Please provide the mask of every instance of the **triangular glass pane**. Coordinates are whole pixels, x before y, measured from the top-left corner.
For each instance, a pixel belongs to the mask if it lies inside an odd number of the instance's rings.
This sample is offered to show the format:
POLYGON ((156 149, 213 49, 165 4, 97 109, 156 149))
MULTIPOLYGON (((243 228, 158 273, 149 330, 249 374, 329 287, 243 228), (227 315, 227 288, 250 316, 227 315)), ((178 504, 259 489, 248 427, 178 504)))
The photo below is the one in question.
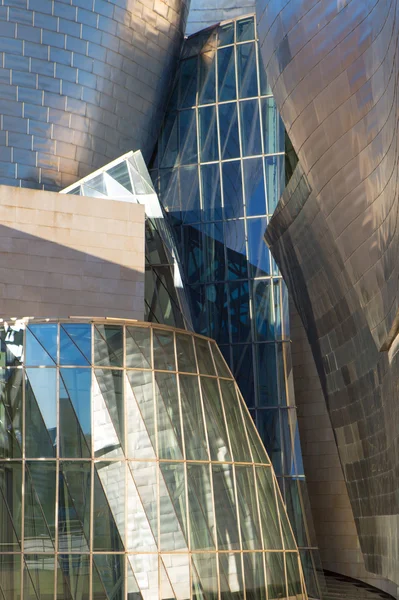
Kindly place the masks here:
POLYGON ((81 366, 86 366, 90 364, 91 350, 91 327, 89 324, 77 323, 66 324, 66 323, 61 325, 60 330, 60 365, 81 366))
POLYGON ((124 450, 124 438, 125 422, 124 413, 123 390, 123 371, 119 370, 103 369, 95 369, 95 374, 103 397, 107 406, 108 411, 122 447, 124 450))
POLYGON ((26 330, 26 360, 25 362, 27 366, 53 366, 57 361, 57 324, 46 323, 42 324, 36 324, 29 325, 26 330))
MULTIPOLYGON (((60 371, 60 393, 61 391, 61 383, 63 383, 72 405, 77 419, 79 423, 81 430, 85 437, 88 447, 91 448, 91 369, 87 368, 73 368, 69 369, 63 368, 60 371)), ((61 419, 60 421, 60 429, 61 427, 61 419)))
POLYGON ((123 456, 120 440, 115 430, 114 425, 105 402, 98 383, 97 378, 93 378, 92 402, 93 422, 93 445, 95 456, 100 457, 114 458, 123 456))
POLYGON ((162 560, 160 560, 160 600, 176 600, 176 596, 173 590, 167 574, 164 566, 162 560))
POLYGON ((25 484, 24 503, 25 507, 24 530, 25 547, 34 552, 54 552, 54 546, 53 545, 55 537, 55 508, 56 468, 54 462, 28 462, 25 471, 25 484))
POLYGON ((171 550, 188 549, 185 481, 184 467, 183 463, 159 463, 161 473, 160 482, 160 495, 163 500, 161 503, 161 521, 160 525, 161 535, 160 545, 162 550, 166 551, 171 550), (168 495, 166 495, 162 488, 162 476, 166 486, 168 495))
POLYGON ((135 554, 128 556, 134 575, 139 587, 143 600, 159 600, 159 595, 158 591, 159 587, 158 576, 158 554, 135 554))
POLYGON ((275 489, 271 467, 266 467, 256 466, 255 469, 259 502, 261 526, 262 527, 264 548, 272 550, 283 548, 282 544, 277 507, 277 502, 275 489))
MULTIPOLYGON (((128 551, 143 552, 157 552, 157 547, 153 532, 137 487, 131 472, 128 468, 126 476, 127 478, 127 510, 126 533, 126 546, 128 551)), ((152 526, 154 526, 154 522, 152 518, 152 526)), ((146 502, 147 508, 149 503, 146 502)))
POLYGON ((114 179, 121 185, 127 189, 133 195, 133 191, 128 170, 127 163, 125 159, 124 161, 107 170, 107 174, 114 179))
POLYGON ((96 551, 104 551, 113 552, 124 551, 123 540, 125 532, 125 466, 124 462, 96 462, 94 474, 94 512, 95 516, 93 524, 93 549, 96 551))
POLYGON ((216 343, 210 343, 213 355, 213 356, 218 374, 220 377, 233 378, 223 357, 216 343))
POLYGON ((104 173, 100 173, 100 174, 94 177, 92 177, 88 180, 86 180, 86 185, 90 186, 93 189, 107 196, 107 192, 104 179, 104 173))
POLYGON ((91 484, 90 463, 86 462, 72 462, 63 461, 60 463, 58 524, 59 528, 58 533, 59 552, 80 551, 89 551, 90 520, 90 494, 91 484))
MULTIPOLYGON (((72 554, 59 554, 59 563, 63 572, 65 585, 67 590, 67 594, 70 593, 73 600, 89 600, 90 588, 90 558, 88 555, 72 554)), ((60 598, 64 600, 64 596, 60 598)), ((103 598, 98 599, 103 600, 103 598)))
POLYGON ((214 365, 210 348, 208 342, 208 340, 196 337, 195 342, 197 356, 198 366, 200 374, 209 375, 216 375, 214 365))
POLYGON ((168 459, 183 459, 182 446, 182 437, 176 376, 175 374, 155 372, 155 386, 157 410, 158 440, 158 448, 159 458, 168 459))
POLYGON ((245 434, 244 425, 239 400, 236 394, 235 385, 234 381, 228 381, 221 378, 219 382, 223 399, 228 431, 233 455, 233 460, 237 462, 252 462, 251 454, 249 450, 247 438, 245 434))
POLYGON ((99 324, 94 327, 94 363, 99 366, 115 367, 119 367, 123 366, 123 327, 116 325, 103 325, 99 324))
POLYGON ((21 598, 21 555, 13 554, 15 555, 0 554, 0 596, 1 600, 10 600, 16 598, 21 598))
POLYGON ((24 575, 24 598, 31 600, 35 598, 40 600, 53 598, 55 581, 54 579, 55 571, 55 560, 54 556, 46 556, 35 554, 25 554, 24 575))
MULTIPOLYGON (((150 525, 154 538, 158 541, 158 528, 157 505, 157 491, 158 487, 157 478, 157 472, 158 468, 157 463, 148 461, 146 462, 128 462, 137 491, 142 503, 148 522, 150 525)), ((160 497, 161 499, 167 494, 163 493, 160 497)), ((161 484, 163 490, 165 486, 161 484)))
POLYGON ((22 431, 22 379, 23 371, 20 369, 6 369, 0 369, 0 437, 1 441, 0 448, 0 458, 17 458, 21 457, 22 431))
POLYGON ((242 571, 241 554, 237 553, 219 553, 219 572, 220 578, 221 598, 224 600, 243 600, 244 598, 243 580, 242 571))
POLYGON ((162 554, 162 560, 169 580, 175 595, 176 600, 187 600, 190 596, 190 562, 188 554, 162 554))
MULTIPOLYGON (((103 586, 105 590, 107 600, 125 600, 124 587, 125 572, 124 563, 124 555, 112 554, 93 555, 95 566, 96 567, 103 586)), ((97 599, 97 595, 93 596, 97 599)))
POLYGON ((132 193, 110 176, 106 173, 104 173, 104 179, 106 184, 107 190, 107 196, 115 200, 129 202, 135 202, 135 197, 132 193))
POLYGON ((140 173, 130 164, 128 164, 131 177, 133 182, 134 194, 137 195, 153 194, 154 190, 142 177, 140 173))
POLYGON ((67 581, 65 576, 60 566, 59 560, 56 564, 57 572, 57 600, 73 600, 69 586, 69 582, 67 581))
POLYGON ((26 369, 25 394, 25 452, 27 457, 35 457, 39 458, 55 456, 56 424, 56 398, 54 386, 56 381, 56 369, 48 369, 49 374, 46 374, 47 369, 26 369), (31 375, 38 397, 36 397, 30 381, 31 375), (43 385, 47 380, 49 384, 48 391, 43 385), (42 383, 41 381, 41 373, 44 373, 42 383), (46 417, 47 423, 45 422, 44 417, 46 417))
POLYGON ((222 461, 231 461, 231 457, 221 401, 217 380, 209 377, 201 377, 201 384, 207 428, 211 460, 222 461))
POLYGON ((126 327, 126 367, 131 368, 138 368, 149 369, 152 367, 151 352, 151 329, 142 327, 126 327))
POLYGON ((127 428, 127 453, 129 458, 155 458, 155 434, 154 413, 152 373, 148 371, 131 371, 127 373, 125 384, 125 393, 127 428))
MULTIPOLYGON (((194 568, 195 567, 192 567, 191 578, 191 587, 192 591, 191 595, 193 600, 205 600, 205 597, 202 590, 199 580, 198 576, 194 568)), ((214 597, 217 598, 217 596, 214 597)))
POLYGON ((86 196, 96 198, 108 198, 108 194, 105 194, 97 190, 93 187, 89 185, 85 184, 81 186, 82 194, 84 196, 86 196))
POLYGON ((211 550, 215 549, 215 543, 213 535, 215 528, 213 510, 213 500, 209 468, 209 464, 195 464, 189 463, 187 466, 189 511, 190 523, 190 535, 191 549, 196 550, 211 550))
POLYGON ((127 588, 127 600, 142 600, 142 596, 139 590, 139 587, 133 572, 130 562, 126 556, 127 584, 126 582, 127 588))
POLYGON ((105 589, 105 586, 99 574, 97 566, 93 554, 92 575, 92 598, 95 598, 97 600, 109 600, 109 597, 105 589))
POLYGON ((69 395, 65 387, 62 377, 59 378, 59 413, 60 431, 59 440, 61 457, 78 458, 83 458, 90 457, 90 450, 78 420, 69 395))
POLYGON ((192 562, 192 570, 191 568, 193 584, 196 580, 196 589, 200 588, 200 592, 196 591, 197 596, 192 596, 199 598, 209 600, 217 600, 218 596, 218 576, 216 558, 216 553, 204 553, 202 554, 196 553, 191 554, 192 562))
POLYGON ((265 449, 257 431, 254 423, 251 417, 239 391, 237 386, 236 388, 238 396, 241 402, 242 413, 248 436, 249 443, 253 458, 253 462, 269 465, 270 463, 265 449))
POLYGON ((282 529, 284 548, 290 550, 296 550, 297 548, 296 544, 289 521, 287 516, 286 509, 282 500, 280 491, 276 487, 276 491, 277 501, 279 510, 282 529))
POLYGON ((186 456, 187 460, 209 460, 205 429, 204 419, 201 402, 199 386, 199 380, 197 376, 183 375, 179 375, 180 393, 183 423, 184 436, 186 456))

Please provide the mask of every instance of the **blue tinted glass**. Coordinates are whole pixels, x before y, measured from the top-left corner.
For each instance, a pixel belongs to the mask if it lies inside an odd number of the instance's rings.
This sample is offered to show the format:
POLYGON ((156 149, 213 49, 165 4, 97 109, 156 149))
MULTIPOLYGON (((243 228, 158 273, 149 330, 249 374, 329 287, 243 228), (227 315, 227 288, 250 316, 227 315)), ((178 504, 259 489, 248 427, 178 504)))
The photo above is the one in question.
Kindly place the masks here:
POLYGON ((224 252, 223 229, 223 222, 212 223, 204 224, 202 228, 204 235, 204 264, 205 268, 204 277, 205 280, 211 282, 225 279, 225 259, 224 252))
POLYGON ((202 200, 203 200, 203 221, 214 220, 219 220, 223 218, 222 209, 221 197, 219 164, 201 165, 202 200))
POLYGON ((265 165, 266 183, 267 195, 268 213, 273 214, 284 188, 284 165, 285 159, 283 154, 279 156, 271 156, 265 158, 265 165))
POLYGON ((56 369, 26 369, 25 406, 25 429, 26 433, 25 446, 26 455, 30 457, 50 457, 54 455, 57 436, 57 413, 56 390, 56 369))
POLYGON ((282 474, 282 462, 283 454, 280 423, 280 416, 281 410, 277 408, 275 409, 270 409, 260 410, 257 412, 258 428, 259 433, 267 451, 277 476, 282 474))
POLYGON ((180 167, 179 171, 181 204, 183 223, 191 223, 200 221, 201 217, 201 213, 199 187, 198 168, 196 164, 192 166, 180 167))
POLYGON ((252 159, 243 161, 245 194, 246 200, 246 212, 247 216, 256 216, 266 214, 266 205, 265 190, 263 168, 263 162, 261 158, 252 159))
POLYGON ((188 283, 196 283, 203 279, 204 263, 202 233, 198 227, 185 226, 183 229, 182 257, 183 255, 182 266, 188 283))
POLYGON ((218 29, 218 46, 223 46, 228 45, 234 43, 234 23, 228 23, 228 24, 220 26, 218 29))
POLYGON ((235 161, 231 162, 227 162, 222 164, 223 190, 224 198, 225 218, 236 218, 244 215, 243 204, 242 186, 241 171, 241 165, 240 161, 235 161))
POLYGON ((185 108, 193 106, 196 104, 197 80, 197 57, 196 56, 181 62, 180 71, 180 108, 185 108))
POLYGON ((180 163, 183 164, 197 163, 197 145, 196 122, 196 111, 195 110, 186 110, 179 112, 180 155, 180 163))
POLYGON ((201 162, 206 162, 218 160, 219 156, 218 151, 218 144, 216 120, 216 115, 215 106, 200 108, 199 111, 200 142, 201 162))
POLYGON ((254 17, 247 17, 249 18, 238 20, 236 23, 237 32, 236 33, 236 38, 237 42, 242 42, 246 41, 253 40, 255 36, 254 21, 254 17))
POLYGON ((219 117, 220 139, 222 159, 238 158, 240 155, 240 150, 237 115, 237 107, 235 102, 219 105, 219 117))
POLYGON ((257 361, 259 366, 258 373, 259 399, 259 406, 275 406, 279 404, 279 400, 277 382, 276 353, 275 344, 266 343, 256 345, 257 361))
POLYGON ((262 150, 261 145, 260 120, 259 119, 259 105, 258 100, 248 100, 250 101, 240 102, 241 131, 242 135, 242 147, 243 155, 245 156, 261 154, 262 150))
POLYGON ((278 113, 274 98, 267 98, 265 99, 261 99, 262 115, 264 143, 264 149, 266 154, 272 154, 280 152, 284 152, 285 146, 285 136, 284 127, 281 118, 278 113))
POLYGON ((259 219, 248 219, 247 222, 248 244, 249 264, 251 276, 262 276, 270 274, 270 254, 268 249, 264 240, 264 236, 267 225, 266 217, 259 219))
POLYGON ((161 168, 173 167, 177 160, 179 146, 178 139, 178 113, 172 112, 166 116, 161 135, 160 150, 161 157, 160 158, 160 164, 161 168))
POLYGON ((160 190, 163 201, 163 206, 169 211, 167 212, 177 218, 181 218, 180 209, 180 205, 178 189, 178 169, 160 169, 160 190))
POLYGON ((200 68, 199 104, 206 104, 215 102, 216 98, 216 86, 215 53, 213 52, 202 53, 199 57, 200 68))
POLYGON ((272 284, 270 279, 266 279, 264 280, 258 280, 253 282, 253 296, 254 318, 254 326, 256 339, 259 341, 270 341, 274 339, 275 320, 273 310, 273 305, 272 284))
POLYGON ((255 43, 237 45, 237 59, 238 81, 239 98, 254 97, 258 95, 256 60, 255 43))
POLYGON ((192 317, 195 331, 205 335, 211 336, 219 342, 224 343, 229 343, 229 335, 227 286, 224 284, 212 284, 210 285, 200 285, 190 286, 189 291, 190 298, 193 308, 193 313, 192 317))
POLYGON ((260 86, 260 91, 261 95, 271 95, 272 91, 266 74, 266 70, 264 66, 263 60, 260 52, 258 53, 259 59, 259 64, 260 86))
POLYGON ((237 344, 232 346, 233 360, 232 370, 234 377, 246 403, 248 407, 253 408, 255 404, 254 370, 252 345, 237 344))
POLYGON ((99 324, 94 326, 94 361, 96 365, 103 366, 123 366, 123 330, 121 326, 115 325, 105 325, 99 324))
POLYGON ((218 77, 219 101, 227 101, 236 99, 236 89, 235 66, 235 59, 234 46, 229 46, 231 47, 224 48, 218 51, 218 77))
POLYGON ((91 369, 77 368, 75 369, 60 369, 60 375, 67 391, 82 430, 85 436, 91 436, 91 369))
POLYGON ((229 296, 231 325, 231 334, 233 343, 244 342, 249 342, 251 339, 251 321, 249 307, 249 286, 248 281, 240 282, 233 282, 229 284, 229 296))
POLYGON ((74 323, 70 324, 65 323, 60 326, 60 364, 65 365, 84 366, 90 364, 91 352, 91 326, 87 324, 74 323))
POLYGON ((243 220, 233 219, 235 220, 229 220, 224 223, 226 253, 227 257, 227 278, 230 280, 246 278, 248 276, 247 269, 247 262, 245 236, 245 221, 243 220))
POLYGON ((57 360, 57 324, 44 324, 30 325, 26 331, 26 365, 31 366, 53 366, 57 360))

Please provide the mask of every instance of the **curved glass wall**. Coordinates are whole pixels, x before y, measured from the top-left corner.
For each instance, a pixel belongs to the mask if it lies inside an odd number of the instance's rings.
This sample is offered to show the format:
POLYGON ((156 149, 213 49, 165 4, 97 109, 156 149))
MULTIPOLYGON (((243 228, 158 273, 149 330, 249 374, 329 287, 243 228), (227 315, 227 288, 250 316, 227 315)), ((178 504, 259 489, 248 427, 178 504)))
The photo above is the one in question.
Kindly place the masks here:
POLYGON ((5 600, 91 600, 250 599, 305 598, 298 553, 272 467, 230 371, 212 340, 179 330, 134 321, 69 319, 54 321, 25 320, 1 325, 0 466, 0 599, 5 600))
POLYGON ((156 190, 173 226, 183 269, 183 278, 190 301, 194 331, 215 338, 230 366, 272 461, 301 552, 309 594, 318 597, 320 593, 315 574, 319 561, 307 497, 293 390, 287 291, 279 271, 263 239, 267 225, 283 190, 285 181, 285 132, 260 60, 254 16, 226 22, 188 38, 185 43, 173 93, 161 132, 151 171, 156 190))

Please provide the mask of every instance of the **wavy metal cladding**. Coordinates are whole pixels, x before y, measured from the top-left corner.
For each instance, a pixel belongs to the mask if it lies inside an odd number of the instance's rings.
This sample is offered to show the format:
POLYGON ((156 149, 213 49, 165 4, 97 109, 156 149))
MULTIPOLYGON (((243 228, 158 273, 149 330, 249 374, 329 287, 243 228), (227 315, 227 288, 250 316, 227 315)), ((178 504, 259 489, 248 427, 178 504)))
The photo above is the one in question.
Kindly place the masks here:
POLYGON ((255 0, 205 0, 191 0, 189 13, 187 21, 186 34, 191 35, 205 28, 213 25, 219 22, 255 12, 255 0))
POLYGON ((51 189, 65 187, 127 151, 140 148, 147 160, 152 151, 163 114, 162 109, 182 39, 189 1, 183 0, 5 0, 0 8, 0 51, 2 55, 2 67, 0 71, 0 184, 51 189))
POLYGON ((309 336, 335 432, 367 569, 399 584, 399 500, 397 492, 399 416, 397 406, 398 358, 393 347, 385 354, 397 332, 395 321, 398 308, 398 200, 398 35, 399 3, 393 0, 345 1, 257 0, 259 37, 264 63, 282 117, 302 166, 286 191, 271 222, 266 237, 293 295, 309 336))

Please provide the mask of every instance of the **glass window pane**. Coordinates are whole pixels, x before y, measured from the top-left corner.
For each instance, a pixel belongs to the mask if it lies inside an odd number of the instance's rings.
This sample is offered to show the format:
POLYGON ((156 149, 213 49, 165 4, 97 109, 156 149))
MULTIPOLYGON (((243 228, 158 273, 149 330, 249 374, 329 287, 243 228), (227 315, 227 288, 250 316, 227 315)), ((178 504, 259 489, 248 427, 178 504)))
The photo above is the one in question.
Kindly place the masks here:
POLYGON ((22 399, 23 371, 19 369, 9 369, 1 368, 0 373, 0 458, 19 458, 22 454, 22 399))
POLYGON ((215 363, 219 377, 223 377, 232 378, 232 376, 226 363, 223 357, 217 344, 215 343, 211 343, 211 347, 215 363))
MULTIPOLYGON (((178 129, 178 113, 173 111, 166 115, 161 134, 160 143, 160 151, 161 155, 160 160, 160 165, 162 169, 175 166, 177 160, 179 148, 178 129)), ((164 189, 162 189, 163 193, 164 189)))
POLYGON ((248 44, 237 45, 237 57, 238 81, 239 97, 242 98, 258 96, 257 74, 256 61, 256 56, 255 43, 248 44))
POLYGON ((180 392, 182 411, 184 434, 186 457, 189 460, 209 460, 208 454, 204 419, 203 415, 200 395, 198 378, 194 376, 183 375, 179 375, 180 392))
POLYGON ((181 206, 183 222, 188 223, 199 222, 201 219, 201 214, 199 184, 198 168, 196 164, 195 166, 180 167, 179 170, 180 192, 181 206))
POLYGON ((154 368, 161 370, 170 370, 175 371, 176 369, 175 361, 174 340, 173 332, 154 328, 153 331, 153 341, 154 363, 154 368))
POLYGON ((214 531, 214 521, 212 503, 212 493, 209 466, 208 464, 187 464, 188 488, 189 511, 190 521, 190 529, 191 549, 200 550, 210 550, 215 548, 214 531))
POLYGON ((195 108, 191 110, 179 111, 179 144, 180 152, 179 156, 181 165, 197 163, 197 141, 196 118, 196 113, 195 108))
MULTIPOLYGON (((106 592, 108 598, 113 598, 117 600, 125 598, 124 591, 124 587, 125 571, 124 566, 125 562, 124 555, 119 554, 109 554, 103 555, 97 554, 93 556, 94 561, 93 572, 97 571, 102 585, 106 592)), ((98 597, 93 588, 93 595, 96 599, 98 597)))
POLYGON ((285 159, 283 155, 278 156, 265 157, 266 188, 267 190, 267 195, 268 213, 272 215, 275 209, 284 189, 285 179, 284 163, 285 159))
POLYGON ((57 373, 55 368, 39 369, 26 369, 25 406, 25 429, 26 433, 25 446, 25 452, 28 457, 51 457, 55 455, 55 448, 57 441, 57 416, 56 383, 57 373))
POLYGON ((284 152, 285 146, 285 135, 284 126, 276 106, 274 98, 266 98, 261 100, 261 105, 263 126, 264 146, 264 150, 266 154, 272 154, 280 152, 284 152))
POLYGON ((220 139, 222 159, 227 159, 238 158, 240 155, 240 148, 238 128, 237 110, 237 106, 235 102, 224 104, 219 104, 219 119, 220 139))
POLYGON ((259 410, 257 415, 258 423, 258 430, 262 440, 267 450, 275 471, 277 475, 281 475, 283 472, 282 460, 283 462, 283 446, 281 437, 281 412, 279 408, 274 409, 259 410))
POLYGON ((66 457, 84 457, 90 455, 91 439, 91 369, 79 368, 68 369, 64 368, 60 370, 59 387, 60 401, 59 411, 60 429, 60 455, 66 457))
POLYGON ((193 600, 218 600, 218 576, 216 560, 216 553, 191 553, 192 567, 192 594, 193 600))
POLYGON ((121 326, 113 325, 103 325, 99 324, 94 326, 94 364, 101 366, 110 366, 119 367, 123 366, 123 329, 121 326))
POLYGON ((151 328, 131 327, 126 327, 126 367, 131 368, 148 369, 152 367, 151 352, 151 328))
POLYGON ((236 394, 235 385, 233 381, 219 380, 224 406, 232 453, 234 462, 251 462, 252 460, 247 441, 241 412, 240 403, 236 394))
POLYGON ((278 378, 276 358, 276 344, 258 344, 256 347, 258 370, 259 406, 276 406, 282 403, 278 391, 278 378))
POLYGON ((266 576, 268 592, 268 600, 277 600, 282 598, 286 598, 285 571, 284 570, 284 554, 280 553, 266 553, 266 576))
MULTIPOLYGON (((257 341, 273 341, 274 339, 275 330, 273 305, 272 284, 271 279, 267 279, 263 280, 257 280, 252 283, 253 293, 254 319, 254 328, 255 336, 257 341)), ((273 371, 268 373, 269 377, 275 376, 273 371)))
POLYGON ((183 108, 194 106, 196 102, 197 82, 197 56, 184 60, 180 64, 180 107, 183 108))
POLYGON ((237 488, 238 504, 240 517, 240 521, 242 545, 244 550, 262 550, 262 543, 260 526, 258 512, 253 466, 247 466, 237 465, 235 468, 237 488))
POLYGON ((246 41, 253 40, 255 36, 254 19, 253 17, 249 17, 244 19, 238 20, 236 23, 237 32, 236 36, 237 42, 242 42, 246 41))
POLYGON ((264 240, 264 236, 267 225, 267 218, 259 218, 255 219, 247 219, 248 243, 248 249, 249 261, 250 275, 258 277, 264 276, 270 274, 270 252, 264 240))
POLYGON ((266 70, 264 66, 263 60, 260 51, 258 54, 259 67, 260 83, 260 91, 261 95, 272 95, 272 91, 266 74, 266 70))
POLYGON ((253 350, 252 345, 235 344, 232 346, 233 360, 232 371, 235 379, 246 403, 251 408, 255 406, 254 372, 253 357, 253 350))
POLYGON ((11 366, 17 366, 21 363, 23 352, 23 337, 25 328, 24 324, 14 324, 5 323, 0 325, 0 367, 11 366))
POLYGON ((234 43, 234 23, 228 23, 225 25, 223 25, 218 28, 218 46, 223 46, 228 45, 234 43))
POLYGON ((224 198, 225 216, 226 219, 231 218, 237 218, 243 216, 244 212, 243 203, 243 197, 241 171, 241 165, 240 161, 233 161, 231 162, 222 163, 223 194, 224 198))
POLYGON ((215 52, 207 52, 199 55, 200 82, 199 87, 199 104, 206 104, 215 102, 216 98, 216 70, 215 52))
POLYGON ((36 325, 30 325, 26 330, 26 359, 25 364, 28 366, 54 366, 57 360, 57 324, 38 324, 36 325))
POLYGON ((180 417, 176 375, 167 373, 155 373, 155 388, 157 407, 158 448, 159 457, 165 459, 183 459, 182 440, 182 435, 180 417))
POLYGON ((211 352, 208 341, 206 339, 195 337, 195 343, 198 365, 199 370, 200 374, 209 375, 216 375, 215 370, 211 352))
POLYGON ((225 280, 225 261, 224 254, 223 231, 223 223, 219 222, 202 224, 204 249, 203 248, 204 270, 204 275, 203 279, 208 282, 221 281, 225 280))
POLYGON ((246 247, 245 223, 244 219, 233 219, 224 222, 224 243, 226 248, 227 262, 227 277, 229 280, 242 279, 248 278, 246 247))
POLYGON ((195 358, 193 342, 193 337, 189 335, 180 334, 176 333, 176 343, 178 363, 178 370, 181 372, 193 373, 197 372, 196 362, 195 358))
POLYGON ((242 141, 242 150, 243 156, 257 155, 262 153, 259 113, 259 104, 257 99, 240 102, 241 133, 242 141))
POLYGON ((93 550, 111 552, 119 552, 124 550, 122 539, 125 535, 125 493, 126 489, 125 476, 125 462, 111 462, 99 461, 94 464, 93 481, 94 488, 93 493, 94 497, 93 510, 95 516, 93 520, 93 550))
POLYGON ((161 548, 164 550, 175 550, 188 548, 187 533, 186 499, 184 465, 181 463, 170 463, 160 462, 159 464, 162 476, 167 488, 168 494, 174 509, 174 519, 171 518, 171 514, 168 509, 164 514, 161 510, 161 548), (184 536, 184 540, 180 539, 179 530, 182 532, 184 536), (175 529, 178 523, 179 529, 175 529))
POLYGON ((302 596, 302 591, 301 580, 298 561, 298 555, 295 553, 285 553, 287 575, 288 593, 288 597, 292 599, 295 598, 299 600, 302 596))
MULTIPOLYGON (((0 548, 1 552, 20 552, 22 516, 22 467, 21 463, 15 462, 6 462, 0 461, 0 548)), ((0 554, 0 577, 5 575, 1 571, 2 563, 0 554)))
POLYGON ((203 220, 206 221, 220 220, 223 218, 222 207, 220 183, 220 173, 219 164, 209 164, 207 165, 202 165, 201 168, 202 195, 203 207, 203 220))
POLYGON ((46 552, 54 552, 55 530, 56 482, 56 466, 54 461, 30 461, 26 463, 25 472, 24 499, 24 528, 25 548, 29 548, 31 551, 46 552))
POLYGON ((60 326, 60 365, 83 366, 89 365, 91 361, 91 326, 88 324, 74 323, 65 323, 60 326))
MULTIPOLYGON (((57 593, 57 599, 64 600, 70 600, 70 590, 76 590, 78 596, 75 595, 75 598, 79 598, 79 600, 90 600, 90 557, 86 555, 74 554, 61 554, 59 557, 59 563, 62 571, 64 583, 62 595, 60 597, 60 592, 57 593)), ((105 600, 103 597, 101 600, 105 600)))
MULTIPOLYGON (((36 554, 25 554, 24 569, 24 598, 28 600, 37 598, 46 600, 54 597, 55 573, 55 557, 36 554)), ((16 599, 16 596, 10 596, 10 600, 16 599)), ((32 547, 32 551, 36 550, 32 547)), ((1 591, 1 583, 0 588, 1 591)))
POLYGON ((241 555, 238 553, 231 553, 218 554, 219 562, 220 583, 221 595, 221 600, 244 600, 244 588, 241 555))
POLYGON ((251 340, 251 317, 249 307, 249 281, 242 281, 240 282, 229 282, 229 295, 231 326, 231 335, 232 343, 247 342, 251 340))
POLYGON ((154 458, 156 445, 154 403, 153 380, 152 372, 147 371, 128 371, 127 376, 130 386, 125 388, 127 415, 127 433, 128 453, 130 458, 154 458))
POLYGON ((266 592, 265 577, 263 559, 263 554, 259 553, 244 553, 243 556, 245 581, 246 595, 247 600, 266 600, 266 592))
POLYGON ((95 436, 100 433, 104 434, 107 430, 102 428, 102 423, 106 420, 111 420, 110 427, 111 434, 108 440, 102 439, 100 435, 98 440, 100 444, 99 448, 95 449, 95 454, 99 456, 103 455, 107 450, 112 452, 115 447, 112 442, 116 442, 124 451, 125 445, 125 423, 123 393, 123 371, 111 369, 95 369, 95 374, 104 405, 100 406, 93 407, 93 412, 101 406, 100 415, 93 414, 93 423, 98 425, 97 430, 93 432, 95 436), (117 435, 112 436, 112 432, 117 435))
POLYGON ((220 102, 236 99, 236 89, 235 66, 235 57, 234 46, 229 47, 218 50, 218 77, 219 99, 220 102))
POLYGON ((228 464, 219 465, 212 464, 213 481, 216 521, 216 526, 219 550, 232 550, 239 549, 238 516, 237 517, 232 465, 228 464))
POLYGON ((246 202, 246 215, 251 216, 266 215, 266 208, 265 187, 263 169, 263 162, 261 158, 252 159, 243 161, 245 194, 246 202))
POLYGON ((58 528, 59 526, 58 538, 59 552, 71 550, 85 552, 89 550, 90 526, 91 471, 90 462, 72 462, 60 461, 60 468, 58 510, 58 528))
POLYGON ((222 461, 230 461, 231 459, 226 429, 223 412, 219 395, 219 391, 216 379, 212 379, 207 377, 201 377, 201 383, 206 419, 209 447, 211 456, 211 460, 222 461))
POLYGON ((264 549, 282 549, 282 544, 278 513, 277 509, 276 494, 273 480, 272 469, 269 467, 261 467, 256 466, 255 469, 259 502, 260 516, 263 537, 264 549))
MULTIPOLYGON (((242 405, 241 403, 244 422, 245 422, 249 443, 253 458, 254 462, 266 464, 270 464, 266 451, 262 442, 260 438, 254 422, 254 418, 251 413, 254 411, 248 411, 241 396, 242 405)), ((237 390, 239 394, 240 395, 239 389, 237 390)))
POLYGON ((199 131, 200 142, 201 162, 206 162, 218 160, 219 156, 217 131, 216 114, 215 106, 208 107, 199 108, 199 121, 200 133, 199 131))

